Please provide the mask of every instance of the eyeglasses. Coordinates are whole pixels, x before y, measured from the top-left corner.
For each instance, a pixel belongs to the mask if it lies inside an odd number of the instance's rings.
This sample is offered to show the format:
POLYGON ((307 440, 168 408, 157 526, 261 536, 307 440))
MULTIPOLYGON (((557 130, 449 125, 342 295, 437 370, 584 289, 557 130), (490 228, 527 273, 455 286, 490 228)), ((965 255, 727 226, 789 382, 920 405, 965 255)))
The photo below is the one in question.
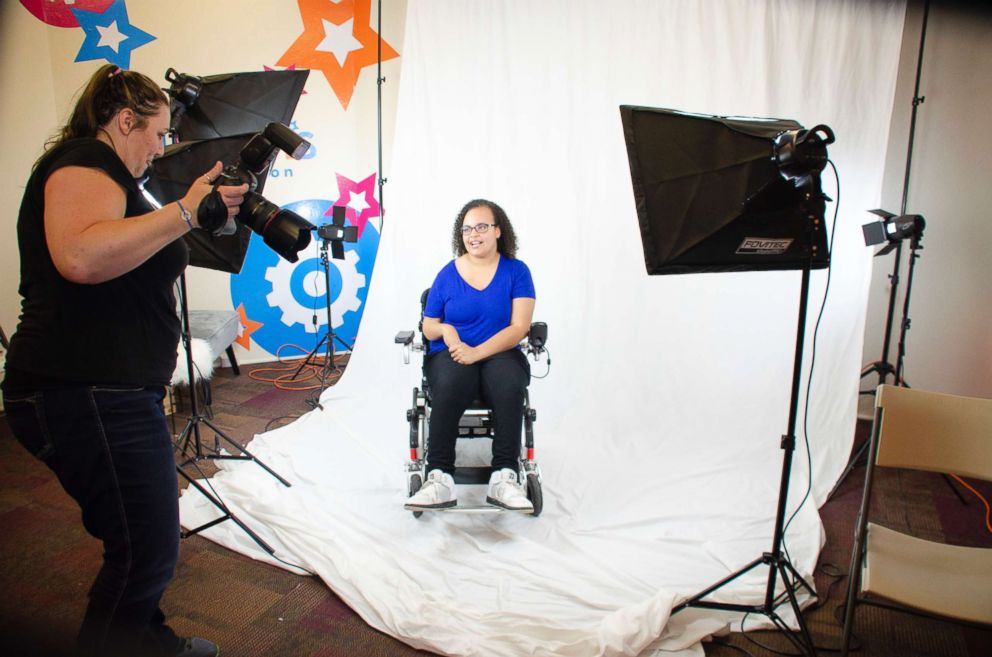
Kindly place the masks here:
POLYGON ((462 226, 460 230, 461 230, 462 235, 468 236, 474 229, 478 234, 485 234, 491 228, 489 227, 495 228, 497 224, 480 223, 473 226, 462 226))

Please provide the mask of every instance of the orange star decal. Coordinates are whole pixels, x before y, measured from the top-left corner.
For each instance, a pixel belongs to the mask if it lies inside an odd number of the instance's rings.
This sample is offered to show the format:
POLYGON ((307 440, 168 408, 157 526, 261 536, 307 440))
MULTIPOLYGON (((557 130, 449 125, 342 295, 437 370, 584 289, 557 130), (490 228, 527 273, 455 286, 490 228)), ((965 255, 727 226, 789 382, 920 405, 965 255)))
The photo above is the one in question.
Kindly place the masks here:
MULTIPOLYGON (((304 31, 278 61, 277 65, 321 70, 327 79, 343 107, 347 109, 362 69, 377 63, 378 34, 370 27, 371 0, 341 0, 335 3, 330 0, 297 0, 304 26, 304 31)), ((383 40, 382 45, 382 62, 397 57, 398 53, 383 40)))
POLYGON ((238 334, 234 341, 246 349, 250 349, 251 341, 250 336, 265 324, 252 320, 247 317, 243 302, 238 306, 237 311, 240 318, 238 334))

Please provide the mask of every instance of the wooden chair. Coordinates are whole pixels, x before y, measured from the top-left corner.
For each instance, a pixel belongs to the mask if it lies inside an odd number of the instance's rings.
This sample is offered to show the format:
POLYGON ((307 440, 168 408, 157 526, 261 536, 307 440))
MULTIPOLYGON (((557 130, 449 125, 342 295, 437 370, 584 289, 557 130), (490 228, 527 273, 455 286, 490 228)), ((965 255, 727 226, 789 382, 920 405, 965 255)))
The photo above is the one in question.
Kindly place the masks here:
POLYGON ((899 468, 960 475, 992 481, 992 400, 957 396, 881 384, 876 393, 875 411, 862 500, 855 531, 845 614, 842 656, 847 657, 857 604, 868 604, 969 625, 992 626, 992 549, 965 547, 925 540, 898 532, 869 520, 876 467, 899 468))

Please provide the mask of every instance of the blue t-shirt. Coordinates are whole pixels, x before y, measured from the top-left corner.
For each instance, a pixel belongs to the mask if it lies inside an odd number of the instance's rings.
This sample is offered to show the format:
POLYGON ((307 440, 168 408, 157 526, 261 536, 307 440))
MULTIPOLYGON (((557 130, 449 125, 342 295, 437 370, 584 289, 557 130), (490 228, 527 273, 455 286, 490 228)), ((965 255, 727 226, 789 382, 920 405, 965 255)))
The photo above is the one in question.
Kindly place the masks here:
MULTIPOLYGON (((454 260, 448 263, 437 275, 430 289, 424 311, 426 317, 436 318, 456 329, 462 341, 473 347, 483 343, 508 326, 512 315, 512 301, 516 298, 536 298, 534 286, 529 269, 522 261, 501 256, 493 280, 484 290, 478 290, 469 285, 457 271, 454 260)), ((448 349, 443 339, 430 341, 429 353, 448 349)))

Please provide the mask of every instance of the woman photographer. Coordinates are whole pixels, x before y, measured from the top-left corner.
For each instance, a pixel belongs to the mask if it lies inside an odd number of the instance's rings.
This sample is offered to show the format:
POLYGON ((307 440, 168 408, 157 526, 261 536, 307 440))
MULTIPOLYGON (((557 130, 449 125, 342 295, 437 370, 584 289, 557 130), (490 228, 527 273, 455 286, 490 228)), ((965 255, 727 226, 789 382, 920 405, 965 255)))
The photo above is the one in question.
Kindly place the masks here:
MULTIPOLYGON (((154 211, 141 194, 136 182, 162 153, 170 122, 170 100, 149 77, 107 64, 95 72, 81 92, 68 121, 50 141, 28 178, 17 223, 21 270, 22 313, 7 356, 3 394, 7 417, 16 439, 55 473, 64 489, 79 504, 85 529, 104 544, 104 561, 93 585, 76 645, 80 656, 215 655, 218 647, 204 639, 179 639, 167 625, 158 603, 174 574, 179 544, 178 487, 171 438, 161 402, 176 364, 180 327, 173 288, 189 257, 182 236, 197 226, 196 210, 222 168, 219 162, 195 181, 181 200, 154 211)), ((247 187, 218 187, 230 215, 236 214, 247 187)))

